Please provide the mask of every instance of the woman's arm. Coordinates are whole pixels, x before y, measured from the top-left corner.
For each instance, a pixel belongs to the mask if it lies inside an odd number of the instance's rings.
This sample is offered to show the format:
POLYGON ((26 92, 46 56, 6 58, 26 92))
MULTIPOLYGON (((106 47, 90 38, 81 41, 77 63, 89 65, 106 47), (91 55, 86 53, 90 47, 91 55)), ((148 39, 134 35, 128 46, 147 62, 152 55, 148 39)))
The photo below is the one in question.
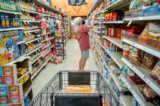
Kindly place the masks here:
POLYGON ((94 25, 94 20, 95 16, 92 16, 92 18, 91 25, 87 27, 90 29, 92 29, 94 25))

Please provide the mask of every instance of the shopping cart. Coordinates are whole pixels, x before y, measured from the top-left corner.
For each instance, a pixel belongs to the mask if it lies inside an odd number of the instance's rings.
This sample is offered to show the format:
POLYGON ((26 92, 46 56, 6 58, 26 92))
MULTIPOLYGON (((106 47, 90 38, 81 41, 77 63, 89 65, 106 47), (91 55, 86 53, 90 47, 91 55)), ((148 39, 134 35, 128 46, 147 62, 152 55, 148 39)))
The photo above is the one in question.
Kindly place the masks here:
POLYGON ((94 71, 59 71, 46 85, 40 92, 30 103, 28 106, 102 106, 102 104, 107 102, 109 104, 103 106, 117 106, 119 105, 119 101, 114 96, 102 74, 100 72, 94 71), (89 85, 93 88, 99 92, 97 93, 71 93, 65 92, 65 87, 68 85, 89 85))

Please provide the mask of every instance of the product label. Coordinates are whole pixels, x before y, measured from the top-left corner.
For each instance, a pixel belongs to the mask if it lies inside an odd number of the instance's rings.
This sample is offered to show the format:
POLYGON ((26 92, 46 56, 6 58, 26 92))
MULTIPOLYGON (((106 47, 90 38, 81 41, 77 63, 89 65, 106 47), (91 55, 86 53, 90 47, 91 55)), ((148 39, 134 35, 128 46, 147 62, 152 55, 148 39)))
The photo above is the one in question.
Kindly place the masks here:
POLYGON ((30 77, 29 78, 29 73, 27 74, 20 79, 20 83, 24 84, 30 77))
POLYGON ((17 86, 8 86, 8 90, 10 95, 20 94, 20 88, 17 84, 17 86))
POLYGON ((3 75, 2 70, 2 66, 0 66, 0 75, 3 75))
POLYGON ((9 102, 9 100, 8 95, 2 95, 4 96, 0 96, 0 104, 8 104, 9 102))
POLYGON ((0 96, 3 95, 8 95, 8 87, 6 86, 1 86, 0 89, 0 96))
POLYGON ((14 76, 3 76, 3 84, 14 84, 14 76))
POLYGON ((12 103, 21 103, 21 101, 20 94, 16 94, 18 95, 9 95, 9 102, 12 103))
POLYGON ((13 66, 2 66, 2 69, 3 75, 14 75, 13 70, 13 66))

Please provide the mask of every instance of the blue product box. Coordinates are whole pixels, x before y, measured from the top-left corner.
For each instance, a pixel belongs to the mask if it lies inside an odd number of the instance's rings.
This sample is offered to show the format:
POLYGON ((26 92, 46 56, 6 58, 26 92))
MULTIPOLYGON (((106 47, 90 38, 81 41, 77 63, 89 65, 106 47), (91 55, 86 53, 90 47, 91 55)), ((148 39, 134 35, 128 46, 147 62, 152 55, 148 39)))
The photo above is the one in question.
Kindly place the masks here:
POLYGON ((19 40, 22 41, 23 41, 23 31, 18 31, 19 36, 19 40))
POLYGON ((0 22, 1 28, 6 28, 6 27, 5 15, 4 14, 0 14, 0 22))
POLYGON ((5 15, 5 18, 6 28, 10 28, 10 24, 9 15, 5 15))
POLYGON ((8 87, 6 86, 0 86, 0 96, 4 95, 8 95, 8 87))

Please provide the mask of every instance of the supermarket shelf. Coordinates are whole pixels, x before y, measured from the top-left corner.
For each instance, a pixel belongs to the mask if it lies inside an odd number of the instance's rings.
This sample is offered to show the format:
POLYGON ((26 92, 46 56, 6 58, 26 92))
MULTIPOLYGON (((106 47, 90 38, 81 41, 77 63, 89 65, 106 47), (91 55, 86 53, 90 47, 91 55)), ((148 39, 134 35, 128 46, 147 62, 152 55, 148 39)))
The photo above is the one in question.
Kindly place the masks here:
POLYGON ((42 48, 43 49, 47 48, 47 47, 51 45, 49 43, 48 45, 42 48))
POLYGON ((130 5, 130 1, 126 0, 117 0, 116 2, 108 6, 100 12, 102 12, 102 13, 110 10, 114 11, 112 10, 117 10, 122 8, 126 6, 129 6, 130 5))
POLYGON ((19 27, 17 28, 6 28, 0 29, 0 31, 5 31, 18 30, 22 30, 23 28, 24 27, 19 27))
POLYGON ((12 65, 17 62, 21 62, 27 58, 29 58, 25 56, 27 55, 25 54, 22 56, 21 56, 17 59, 9 63, 5 64, 6 65, 12 65))
POLYGON ((21 76, 21 77, 16 80, 16 83, 19 83, 21 78, 22 78, 26 75, 30 73, 30 71, 27 71, 26 73, 21 76))
POLYGON ((30 41, 26 42, 26 44, 33 42, 37 40, 40 40, 42 38, 37 38, 35 39, 34 39, 30 41))
POLYGON ((122 41, 131 45, 140 49, 153 55, 159 58, 160 58, 160 50, 156 48, 150 46, 140 43, 137 41, 125 38, 124 37, 122 41))
POLYGON ((24 100, 28 95, 32 88, 32 84, 29 89, 25 94, 22 100, 24 100))
POLYGON ((43 55, 41 56, 43 57, 47 55, 50 51, 50 50, 43 55))
POLYGON ((121 103, 122 101, 123 106, 132 106, 132 96, 128 96, 124 95, 126 96, 122 95, 120 97, 121 103))
POLYGON ((43 47, 41 46, 28 53, 26 54, 29 55, 41 48, 43 47))
POLYGON ((53 18, 57 18, 58 17, 52 16, 49 17, 53 18))
POLYGON ((148 106, 146 101, 145 100, 143 96, 139 90, 139 87, 134 84, 133 83, 133 82, 127 79, 122 76, 121 79, 122 79, 124 83, 130 91, 135 98, 138 102, 140 105, 141 106, 148 106))
POLYGON ((0 10, 0 13, 12 14, 17 15, 22 15, 22 13, 20 12, 14 12, 2 10, 0 10))
POLYGON ((25 43, 25 41, 21 41, 16 44, 18 45, 24 43, 25 43))
POLYGON ((117 76, 113 73, 106 63, 105 64, 112 77, 120 92, 121 91, 127 91, 129 90, 121 86, 117 76))
POLYGON ((98 0, 91 10, 89 12, 87 15, 88 16, 92 11, 96 9, 96 7, 98 7, 103 0, 98 0))
POLYGON ((124 65, 125 65, 123 61, 121 61, 122 55, 123 57, 123 52, 122 51, 118 52, 110 52, 110 51, 105 49, 106 51, 112 58, 119 67, 121 69, 122 69, 124 65))
POLYGON ((145 84, 148 84, 156 93, 160 95, 160 85, 157 85, 159 84, 154 81, 156 80, 153 80, 150 76, 150 70, 148 70, 144 67, 135 65, 128 60, 123 57, 122 60, 125 64, 131 68, 143 81, 147 83, 145 84))
POLYGON ((36 29, 36 30, 24 31, 24 33, 28 33, 38 31, 42 29, 36 29))
POLYGON ((112 52, 106 49, 97 39, 93 36, 102 47, 111 57, 119 67, 121 70, 125 64, 124 63, 121 59, 123 55, 123 52, 122 51, 118 52, 112 52))
POLYGON ((97 33, 99 32, 93 29, 92 30, 97 33))
POLYGON ((121 39, 117 38, 112 38, 107 36, 103 36, 103 38, 104 38, 115 44, 117 46, 121 48, 122 49, 123 48, 122 41, 121 39))
POLYGON ((24 9, 20 9, 24 12, 35 14, 39 14, 40 13, 36 12, 24 9))
POLYGON ((48 38, 51 40, 55 38, 56 37, 50 37, 52 38, 48 38))
POLYGON ((32 21, 28 20, 24 20, 22 21, 27 23, 34 22, 41 22, 39 21, 32 21))
POLYGON ((49 38, 40 42, 43 42, 41 43, 48 41, 49 39, 49 38))
POLYGON ((41 66, 31 78, 33 81, 34 78, 41 70, 48 62, 53 56, 53 55, 41 66))
POLYGON ((160 20, 160 14, 156 14, 158 15, 151 15, 145 16, 135 17, 125 18, 122 20, 127 21, 131 21, 129 20, 136 21, 141 21, 154 20, 160 20))
POLYGON ((123 24, 125 22, 123 21, 107 21, 109 22, 104 22, 104 24, 123 24))
POLYGON ((40 57, 43 57, 41 55, 35 59, 31 64, 35 63, 40 57))
POLYGON ((102 56, 101 55, 101 54, 96 46, 93 44, 95 47, 98 53, 103 61, 104 63, 104 60, 102 56))
POLYGON ((47 3, 42 2, 39 0, 35 0, 35 4, 43 7, 57 13, 59 13, 61 12, 57 10, 53 8, 51 8, 53 7, 46 4, 47 3))

